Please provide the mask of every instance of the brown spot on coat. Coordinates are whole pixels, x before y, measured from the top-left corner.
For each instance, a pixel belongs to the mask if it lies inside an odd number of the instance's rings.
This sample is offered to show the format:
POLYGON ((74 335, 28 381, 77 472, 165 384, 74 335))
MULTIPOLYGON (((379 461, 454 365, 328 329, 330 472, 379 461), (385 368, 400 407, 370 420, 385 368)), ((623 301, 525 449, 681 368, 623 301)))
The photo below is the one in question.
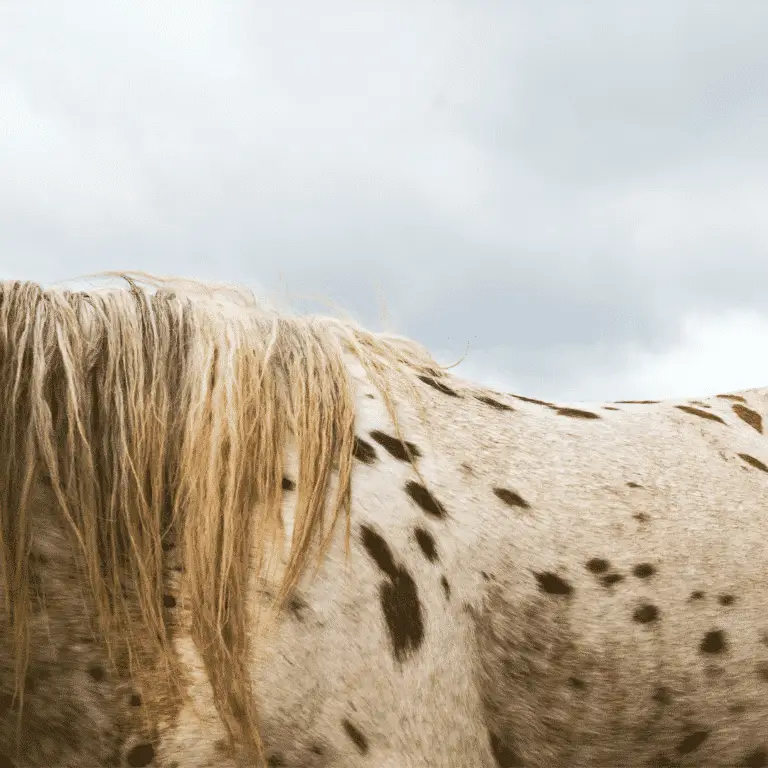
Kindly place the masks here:
POLYGON ((374 447, 366 441, 356 436, 354 440, 353 452, 353 456, 363 463, 371 465, 376 461, 377 457, 374 447))
POLYGON ((493 732, 489 732, 489 741, 492 753, 496 763, 499 768, 518 768, 523 766, 523 762, 515 751, 513 746, 504 742, 493 732))
POLYGON ((635 565, 632 571, 634 576, 641 579, 645 579, 650 577, 655 574, 656 568, 652 564, 648 563, 642 563, 635 565))
POLYGON ((405 490, 408 495, 423 511, 432 516, 443 519, 446 515, 446 511, 440 502, 422 485, 414 481, 408 481, 405 486, 405 490))
POLYGON ((676 405, 674 407, 689 414, 698 416, 705 419, 725 424, 725 421, 720 416, 691 406, 683 405, 676 405))
POLYGON ((514 408, 506 404, 492 398, 488 396, 482 395, 473 395, 477 400, 497 410, 504 411, 514 411, 514 408))
POLYGON ((401 662, 420 647, 424 638, 424 627, 422 617, 422 610, 415 581, 405 568, 397 565, 386 540, 370 527, 363 525, 361 529, 362 544, 371 558, 389 579, 380 585, 380 600, 383 614, 390 638, 395 659, 401 662))
POLYGON ((600 415, 592 412, 574 408, 567 407, 563 407, 556 410, 557 415, 559 415, 573 418, 588 419, 601 419, 600 415))
POLYGON ((417 377, 424 383, 444 394, 454 397, 460 397, 456 391, 439 381, 430 377, 421 375, 417 377))
POLYGON ((700 730, 689 734, 676 746, 676 752, 681 755, 689 754, 699 748, 707 739, 710 735, 708 731, 700 730))
POLYGON ((731 394, 718 394, 717 397, 722 399, 726 399, 740 402, 745 403, 747 402, 745 398, 739 395, 731 394))
POLYGON ((702 653, 717 654, 724 652, 727 648, 727 643, 725 633, 721 630, 712 630, 706 633, 700 644, 700 650, 702 653))
POLYGON ((609 561, 603 558, 592 558, 586 562, 586 568, 592 573, 597 574, 604 573, 608 571, 610 567, 609 561))
POLYGON ((497 487, 493 489, 494 494, 502 501, 510 507, 516 507, 526 509, 530 508, 530 504, 526 501, 517 493, 505 488, 497 487))
POLYGON ((416 445, 408 441, 404 441, 377 430, 370 431, 370 436, 390 454, 395 458, 402 461, 407 461, 420 457, 421 453, 416 445))
POLYGON ((285 491, 293 491, 295 488, 295 483, 287 477, 282 477, 282 489, 285 491))
POLYGON ((559 407, 550 402, 545 401, 538 399, 528 397, 515 394, 511 394, 511 396, 521 401, 529 403, 534 404, 542 405, 551 408, 555 408, 559 407))
POLYGON ((747 463, 753 467, 758 469, 764 472, 768 472, 768 467, 763 462, 756 458, 750 455, 743 453, 739 453, 738 456, 747 463))
POLYGON ((342 721, 342 725, 347 735, 361 754, 366 755, 369 749, 369 748, 367 739, 363 733, 346 718, 342 721))
POLYGON ((744 405, 737 403, 732 406, 733 412, 746 423, 751 426, 757 431, 762 434, 763 430, 762 418, 760 414, 744 405))
POLYGON ((552 572, 535 573, 536 579, 541 590, 548 594, 568 597, 572 595, 573 589, 566 581, 556 574, 552 572))
POLYGON ((659 611, 656 606, 649 604, 643 604, 635 609, 633 616, 634 621, 644 624, 656 621, 659 617, 659 611))
POLYGON ((741 764, 742 768, 766 768, 768 765, 768 752, 762 748, 757 748, 746 754, 741 764))
POLYGON ((600 580, 604 587, 609 588, 621 582, 625 579, 624 575, 617 573, 605 574, 607 575, 602 576, 600 580))
POLYGON ((657 404, 661 401, 651 400, 618 400, 620 401, 613 401, 620 404, 657 404))
POLYGON ((435 541, 432 535, 425 529, 417 527, 414 532, 416 540, 425 557, 431 562, 435 562, 439 560, 435 541))
POLYGON ((145 743, 136 746, 127 754, 126 759, 127 764, 133 768, 141 768, 148 765, 153 761, 155 753, 152 744, 145 743))

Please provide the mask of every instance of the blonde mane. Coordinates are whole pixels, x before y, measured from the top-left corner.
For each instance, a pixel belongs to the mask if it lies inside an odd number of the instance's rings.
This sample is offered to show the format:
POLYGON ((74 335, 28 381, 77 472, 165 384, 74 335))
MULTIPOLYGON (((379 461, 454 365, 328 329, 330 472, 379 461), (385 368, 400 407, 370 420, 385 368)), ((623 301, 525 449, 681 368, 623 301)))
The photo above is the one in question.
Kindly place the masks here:
POLYGON ((249 291, 121 272, 125 285, 86 292, 46 289, 29 282, 0 283, 0 588, 15 647, 16 691, 23 705, 23 682, 29 655, 32 585, 29 551, 35 525, 30 493, 40 476, 51 482, 60 513, 76 543, 98 633, 115 665, 124 663, 139 680, 161 671, 170 687, 183 695, 163 607, 164 543, 169 536, 179 543, 192 635, 213 687, 214 701, 233 743, 262 753, 248 662, 252 641, 247 586, 270 571, 283 547, 282 484, 285 447, 290 438, 298 457, 295 520, 277 601, 281 606, 316 555, 319 563, 340 515, 349 520, 355 408, 345 354, 354 356, 383 396, 393 421, 398 424, 389 390, 394 376, 411 383, 415 375, 440 376, 440 368, 421 347, 404 339, 368 333, 351 322, 325 317, 295 317, 265 307, 249 291), (339 488, 328 509, 329 481, 336 472, 339 488))

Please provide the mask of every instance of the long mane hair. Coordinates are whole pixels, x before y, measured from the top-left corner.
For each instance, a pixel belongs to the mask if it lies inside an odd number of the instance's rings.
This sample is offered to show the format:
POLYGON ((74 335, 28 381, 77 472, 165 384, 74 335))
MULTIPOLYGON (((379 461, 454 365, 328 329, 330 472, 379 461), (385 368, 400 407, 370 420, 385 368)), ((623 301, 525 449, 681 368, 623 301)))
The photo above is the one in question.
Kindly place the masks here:
POLYGON ((276 603, 282 605, 315 556, 321 559, 340 515, 349 521, 355 409, 347 358, 355 358, 381 393, 394 422, 398 424, 389 387, 397 376, 408 384, 418 375, 441 376, 440 368, 421 347, 402 338, 368 333, 346 319, 290 316, 260 304, 249 291, 122 272, 123 285, 86 292, 49 289, 27 282, 0 283, 0 591, 15 650, 16 690, 20 698, 29 655, 32 579, 29 553, 36 519, 29 501, 34 482, 45 476, 77 551, 97 633, 113 661, 123 647, 133 675, 161 671, 171 682, 179 673, 163 608, 164 545, 172 535, 180 548, 185 599, 191 633, 212 686, 214 701, 233 743, 262 752, 248 660, 263 627, 248 588, 285 556, 276 603), (282 516, 284 459, 288 440, 296 452, 295 522, 286 551, 282 516), (332 475, 338 492, 327 503, 332 475))

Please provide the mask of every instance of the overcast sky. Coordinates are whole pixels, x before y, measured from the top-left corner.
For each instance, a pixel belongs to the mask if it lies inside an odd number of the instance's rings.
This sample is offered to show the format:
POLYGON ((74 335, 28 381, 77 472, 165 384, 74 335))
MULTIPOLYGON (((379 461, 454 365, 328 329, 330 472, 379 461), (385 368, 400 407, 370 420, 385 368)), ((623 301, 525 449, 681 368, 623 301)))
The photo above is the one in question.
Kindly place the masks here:
POLYGON ((506 390, 567 400, 699 395, 768 383, 768 2, 542 0, 249 0, 113 2, 3 0, 0 6, 0 277, 52 282, 104 269, 131 269, 251 284, 269 295, 321 295, 370 326, 403 332, 427 345, 445 363, 467 355, 457 372, 506 390))

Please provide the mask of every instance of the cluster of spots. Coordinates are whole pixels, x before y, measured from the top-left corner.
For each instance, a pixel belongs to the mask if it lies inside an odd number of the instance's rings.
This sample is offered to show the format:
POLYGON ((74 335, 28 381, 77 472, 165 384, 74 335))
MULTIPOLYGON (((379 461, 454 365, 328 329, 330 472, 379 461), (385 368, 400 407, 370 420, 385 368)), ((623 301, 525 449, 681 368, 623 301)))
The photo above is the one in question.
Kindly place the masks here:
MULTIPOLYGON (((470 611, 477 626, 485 683, 483 690, 490 748, 498 767, 531 765, 517 735, 521 729, 537 730, 521 714, 505 708, 525 679, 526 690, 536 683, 524 678, 524 671, 552 674, 554 669, 562 671, 563 686, 587 698, 590 694, 590 672, 601 663, 578 647, 565 616, 575 601, 576 585, 552 569, 532 573, 538 597, 511 603, 504 600, 494 579, 482 573, 489 586, 485 608, 478 613, 470 611)), ((368 525, 359 526, 362 546, 384 577, 378 591, 394 658, 403 663, 424 644, 423 610, 415 580, 381 534, 368 525)), ((357 436, 354 455, 362 464, 373 465, 379 460, 378 448, 398 461, 414 463, 422 454, 416 444, 374 429, 365 437, 357 436)), ((584 565, 600 587, 615 594, 618 585, 640 582, 653 585, 659 567, 651 562, 637 562, 621 574, 606 558, 592 557, 584 565)), ((561 733, 556 727, 571 716, 566 706, 543 700, 533 716, 545 717, 539 731, 551 735, 552 755, 567 754, 567 728, 561 733)), ((658 754, 658 765, 678 765, 678 761, 701 750, 711 737, 709 729, 685 723, 683 732, 671 747, 673 758, 658 754)), ((422 483, 410 479, 404 486, 405 495, 430 519, 446 521, 446 509, 422 483)), ((691 640, 703 659, 729 653, 729 640, 725 630, 714 626, 691 640)), ((663 621, 665 613, 656 605, 643 598, 627 607, 627 621, 649 627, 663 621)), ((427 563, 440 564, 439 544, 426 524, 413 527, 413 540, 427 563)), ((520 401, 540 405, 562 416, 588 420, 602 418, 596 413, 511 394, 520 401)), ((763 430, 762 418, 738 396, 730 396, 732 414, 761 434, 763 430)), ((691 400, 690 404, 671 406, 682 412, 710 422, 728 425, 707 403, 691 400)), ((532 505, 517 491, 499 484, 490 488, 498 500, 514 510, 528 510, 532 505)), ((341 725, 361 756, 369 752, 368 740, 348 718, 341 725)), ((457 401, 467 396, 439 379, 420 375, 421 382, 457 401)), ((469 393, 476 400, 501 413, 515 412, 515 407, 487 394, 469 393)), ((768 757, 762 747, 744 752, 743 766, 768 766, 768 757)), ((660 684, 649 695, 655 704, 667 706, 673 702, 673 690, 660 684)), ((767 466, 747 453, 736 455, 751 467, 768 472, 767 466)), ((716 597, 719 606, 730 607, 737 601, 733 594, 722 593, 716 597)), ((447 601, 452 591, 445 574, 439 579, 447 601)), ((641 522, 649 522, 649 515, 641 511, 634 515, 641 522)), ((628 489, 643 489, 641 482, 627 481, 628 489)), ((704 593, 693 592, 691 600, 704 600, 704 593)), ((467 465, 462 466, 467 475, 475 477, 474 471, 467 465)), ((619 401, 652 405, 659 401, 619 401)), ((614 406, 603 406, 605 410, 620 411, 614 406)), ((768 663, 763 674, 768 680, 768 663)))
MULTIPOLYGON (((61 521, 52 513, 51 488, 43 482, 33 492, 36 520, 30 556, 34 589, 30 653, 24 688, 24 706, 20 724, 22 737, 17 750, 18 698, 13 695, 14 665, 10 653, 7 624, 0 618, 0 768, 13 768, 17 766, 80 765, 126 766, 140 768, 151 765, 155 759, 154 732, 150 732, 154 709, 146 707, 141 694, 131 681, 127 660, 119 649, 113 663, 109 663, 105 650, 93 635, 92 618, 77 588, 80 574, 74 554, 76 550, 61 521)), ((163 600, 168 608, 174 598, 167 594, 163 600)))
MULTIPOLYGON (((581 409, 570 407, 562 407, 546 401, 519 395, 512 394, 511 396, 521 401, 544 406, 559 415, 572 418, 583 419, 600 419, 599 414, 581 409)), ((418 376, 420 380, 443 394, 456 398, 463 397, 457 391, 437 379, 426 376, 418 376)), ((487 394, 479 394, 475 393, 472 397, 498 411, 514 412, 515 408, 487 394)))

